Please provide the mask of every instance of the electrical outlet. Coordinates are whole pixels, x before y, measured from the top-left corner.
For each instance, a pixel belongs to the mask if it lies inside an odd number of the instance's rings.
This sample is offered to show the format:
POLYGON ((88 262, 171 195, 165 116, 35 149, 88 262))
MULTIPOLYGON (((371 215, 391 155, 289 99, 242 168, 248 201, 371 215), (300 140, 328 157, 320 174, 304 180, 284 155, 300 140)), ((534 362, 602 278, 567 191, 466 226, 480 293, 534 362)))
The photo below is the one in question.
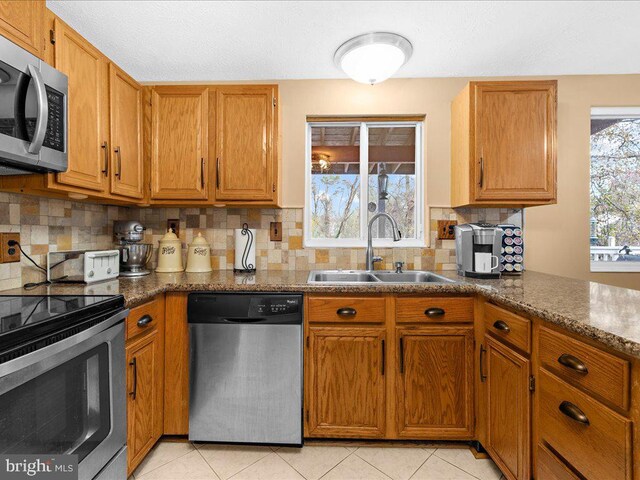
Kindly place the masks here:
POLYGON ((20 233, 2 233, 0 236, 0 241, 2 248, 1 255, 0 255, 2 263, 20 262, 20 251, 17 245, 9 246, 9 241, 12 240, 20 242, 20 233))
POLYGON ((438 228, 438 233, 437 238, 440 240, 451 240, 455 239, 455 232, 453 227, 457 225, 457 221, 453 220, 437 220, 438 228))
POLYGON ((270 225, 270 240, 273 241, 282 241, 282 222, 271 222, 270 225))
POLYGON ((167 229, 172 229, 174 233, 175 233, 177 237, 180 237, 180 224, 179 219, 168 219, 167 222, 167 229))

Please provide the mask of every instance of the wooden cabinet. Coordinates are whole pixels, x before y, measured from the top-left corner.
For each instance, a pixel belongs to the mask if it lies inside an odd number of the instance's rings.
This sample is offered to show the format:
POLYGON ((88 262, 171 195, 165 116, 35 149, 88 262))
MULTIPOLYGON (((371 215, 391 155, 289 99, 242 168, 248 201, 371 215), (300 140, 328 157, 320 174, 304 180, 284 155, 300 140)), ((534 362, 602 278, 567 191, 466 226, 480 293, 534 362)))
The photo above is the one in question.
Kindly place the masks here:
POLYGON ((452 103, 452 207, 469 205, 506 205, 523 206, 554 203, 556 198, 556 125, 557 81, 508 81, 504 82, 470 82, 452 103))
POLYGON ((216 147, 216 200, 227 201, 272 201, 276 199, 276 186, 275 175, 277 170, 276 153, 277 140, 276 127, 276 89, 271 86, 217 86, 216 131, 215 141, 216 147))
POLYGON ((41 58, 44 40, 44 30, 43 26, 45 9, 45 0, 6 0, 0 2, 0 34, 37 56, 41 58))
POLYGON ((308 373, 306 391, 308 435, 318 437, 381 438, 385 433, 385 328, 349 327, 311 327, 309 330, 307 356, 308 373))
POLYGON ((143 171, 142 104, 142 86, 114 64, 109 63, 110 134, 111 161, 110 176, 111 193, 128 197, 139 199, 143 197, 143 189, 144 175, 143 171))
POLYGON ((68 117, 68 171, 57 174, 57 183, 83 188, 90 191, 103 192, 107 190, 109 169, 108 80, 108 63, 104 55, 63 22, 56 18, 55 23, 56 40, 55 47, 55 66, 68 76, 69 88, 68 117))
POLYGON ((208 182, 208 89, 204 86, 168 86, 166 87, 154 87, 152 95, 152 115, 151 192, 151 198, 165 200, 200 200, 208 198, 207 186, 208 182))
POLYGON ((507 477, 514 480, 528 480, 530 476, 531 393, 529 387, 531 366, 528 359, 489 335, 485 335, 485 358, 481 359, 481 379, 485 384, 485 400, 486 438, 485 447, 493 459, 507 477))
POLYGON ((160 296, 150 302, 132 309, 127 320, 127 341, 126 345, 127 379, 127 435, 128 475, 138 466, 163 433, 164 356, 164 296, 160 296))
POLYGON ((397 328, 398 358, 396 363, 398 434, 399 438, 424 439, 473 439, 473 326, 422 326, 414 328, 407 327, 397 328))

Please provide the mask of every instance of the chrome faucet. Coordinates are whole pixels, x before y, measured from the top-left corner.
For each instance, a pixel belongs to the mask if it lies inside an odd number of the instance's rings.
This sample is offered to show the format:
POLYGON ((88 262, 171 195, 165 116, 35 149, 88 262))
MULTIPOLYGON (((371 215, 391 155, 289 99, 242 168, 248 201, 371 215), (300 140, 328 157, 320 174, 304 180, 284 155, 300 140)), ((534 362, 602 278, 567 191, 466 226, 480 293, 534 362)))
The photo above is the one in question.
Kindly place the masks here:
POLYGON ((390 222, 392 226, 393 239, 395 243, 401 239, 401 233, 395 220, 386 212, 379 212, 371 218, 368 224, 368 232, 367 241, 366 258, 365 262, 367 271, 372 271, 374 268, 374 263, 382 261, 382 257, 374 256, 372 244, 372 226, 375 221, 381 217, 387 218, 390 222))

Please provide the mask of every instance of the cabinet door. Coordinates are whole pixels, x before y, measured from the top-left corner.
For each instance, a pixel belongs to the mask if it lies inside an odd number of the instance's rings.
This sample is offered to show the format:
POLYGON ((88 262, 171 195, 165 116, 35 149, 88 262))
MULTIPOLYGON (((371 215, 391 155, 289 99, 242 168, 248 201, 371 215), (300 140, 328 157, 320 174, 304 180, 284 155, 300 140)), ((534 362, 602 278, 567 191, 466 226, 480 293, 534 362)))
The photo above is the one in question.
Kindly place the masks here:
POLYGON ((530 478, 530 395, 529 387, 530 361, 496 340, 487 335, 485 339, 486 349, 486 392, 487 438, 485 447, 493 459, 509 479, 525 480, 530 478))
POLYGON ((260 86, 243 86, 241 87, 222 87, 218 89, 217 97, 216 146, 216 200, 273 200, 276 195, 276 187, 275 174, 276 170, 275 137, 275 88, 260 86))
POLYGON ((551 200, 555 198, 556 170, 555 148, 556 136, 556 82, 491 82, 475 84, 475 148, 476 162, 471 162, 475 167, 476 200, 500 201, 537 200, 551 200))
POLYGON ((397 408, 399 437, 417 439, 471 439, 473 435, 473 327, 434 326, 430 327, 401 328, 397 329, 397 408))
POLYGON ((311 437, 379 438, 385 435, 385 405, 384 356, 385 328, 350 328, 310 327, 307 361, 308 373, 307 391, 308 431, 311 437))
POLYGON ((207 163, 208 148, 207 121, 208 104, 207 87, 188 86, 190 87, 155 87, 152 96, 152 147, 151 170, 151 198, 156 199, 177 199, 181 200, 198 199, 207 199, 207 163))
POLYGON ((161 418, 162 404, 162 364, 161 342, 158 330, 155 330, 127 346, 126 350, 127 368, 127 387, 128 391, 127 410, 127 440, 128 468, 129 474, 140 463, 162 434, 162 422, 161 418))
POLYGON ((43 45, 43 24, 45 8, 45 0, 9 0, 7 1, 0 1, 0 34, 39 57, 41 56, 43 45))
POLYGON ((57 181, 62 184, 75 186, 95 191, 106 191, 108 180, 109 157, 108 136, 108 66, 104 56, 76 32, 56 18, 55 23, 56 38, 55 51, 55 66, 68 76, 69 87, 68 120, 68 168, 66 172, 57 174, 57 181))
POLYGON ((134 198, 143 198, 142 107, 142 87, 123 71, 111 62, 109 68, 111 139, 111 193, 134 198))

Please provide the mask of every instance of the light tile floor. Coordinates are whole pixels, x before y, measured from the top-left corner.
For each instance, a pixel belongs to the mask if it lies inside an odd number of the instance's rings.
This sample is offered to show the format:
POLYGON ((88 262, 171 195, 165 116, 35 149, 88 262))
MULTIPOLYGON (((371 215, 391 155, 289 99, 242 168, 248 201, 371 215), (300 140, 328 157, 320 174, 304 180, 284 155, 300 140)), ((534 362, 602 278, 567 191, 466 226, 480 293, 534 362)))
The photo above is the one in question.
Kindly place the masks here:
POLYGON ((499 480, 504 478, 491 460, 475 458, 467 447, 367 447, 309 445, 302 449, 240 446, 163 441, 158 443, 131 477, 137 480, 328 480, 499 480))

